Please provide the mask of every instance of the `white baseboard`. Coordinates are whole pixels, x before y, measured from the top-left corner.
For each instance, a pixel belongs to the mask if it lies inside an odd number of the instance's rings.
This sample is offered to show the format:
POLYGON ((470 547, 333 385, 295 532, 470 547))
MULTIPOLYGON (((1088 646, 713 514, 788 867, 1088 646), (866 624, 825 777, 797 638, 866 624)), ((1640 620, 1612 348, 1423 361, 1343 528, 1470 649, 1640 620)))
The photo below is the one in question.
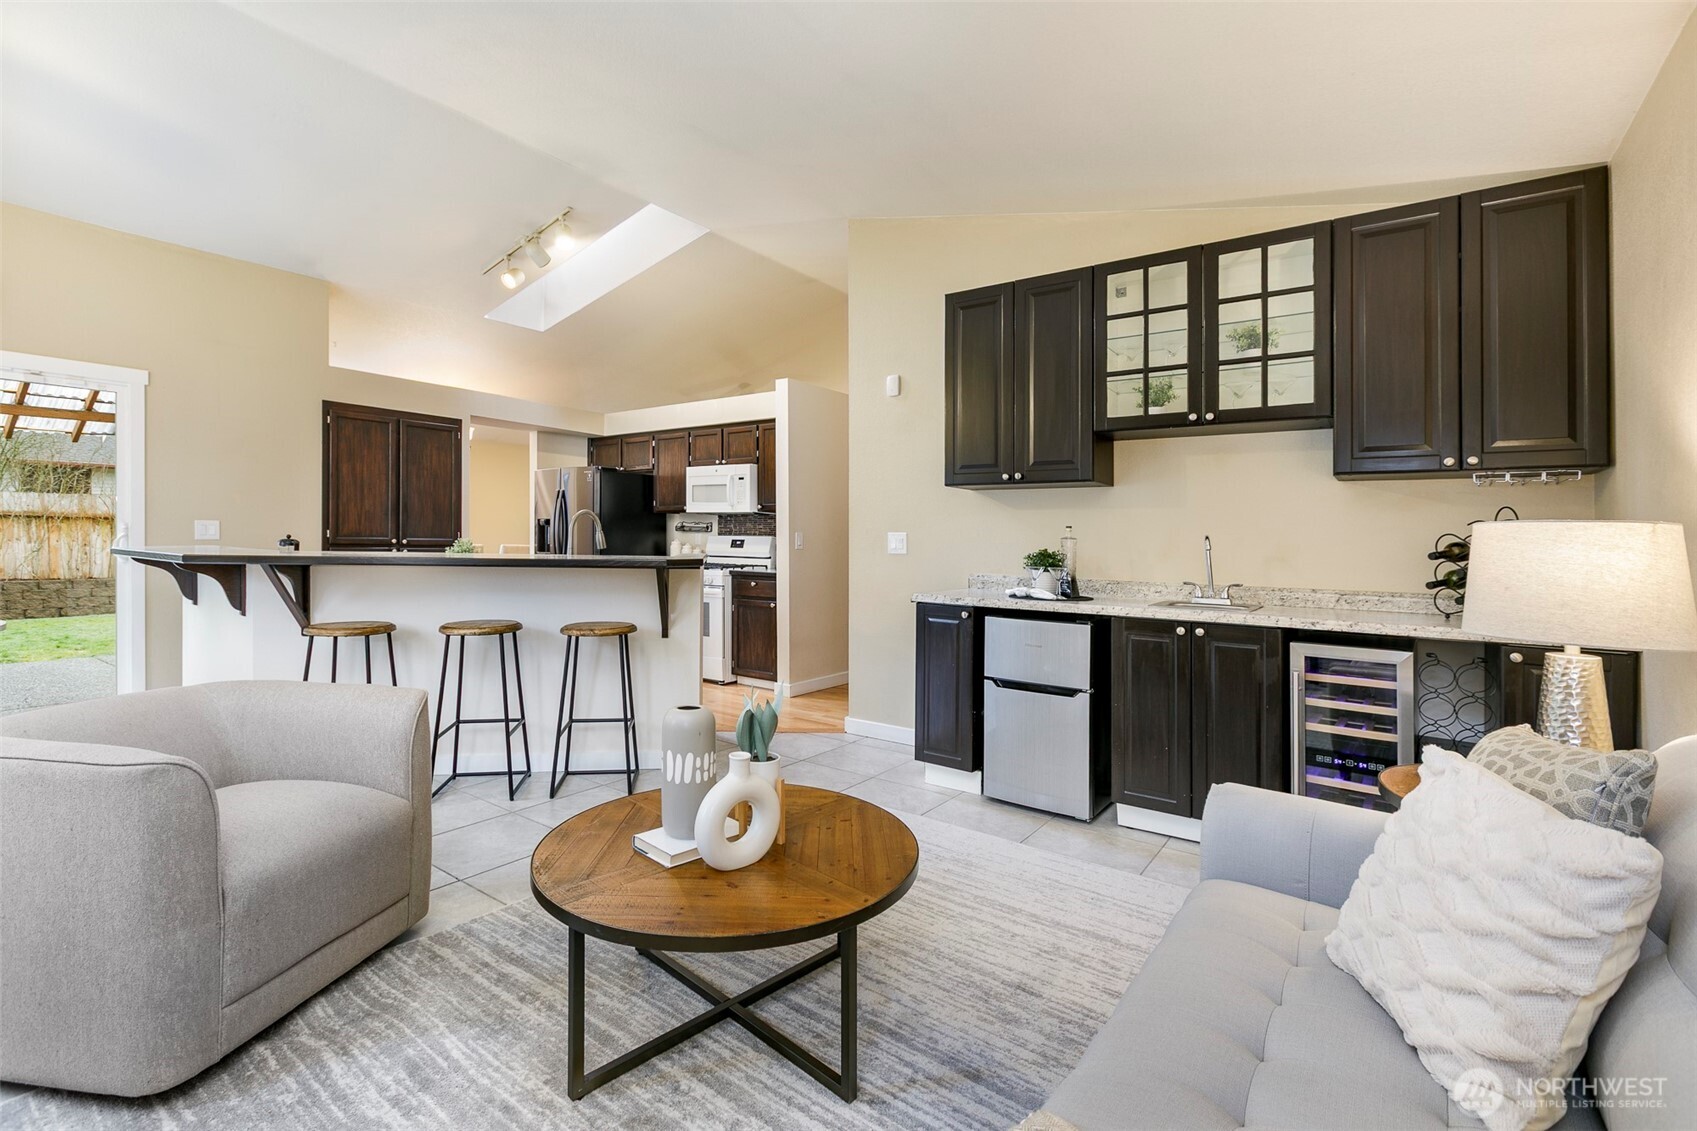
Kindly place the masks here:
POLYGON ((849 681, 849 675, 846 671, 804 680, 786 682, 784 688, 786 697, 803 695, 834 687, 846 685, 849 681))
POLYGON ((844 719, 844 732, 863 737, 870 737, 903 745, 912 746, 914 742, 914 731, 912 727, 904 727, 850 717, 844 719))
POLYGON ((1202 826, 1201 820, 1175 816, 1123 804, 1116 804, 1116 820, 1119 825, 1192 841, 1200 842, 1202 826))
POLYGON ((982 773, 962 771, 946 767, 927 764, 925 768, 925 780, 927 784, 969 793, 982 794, 982 773))

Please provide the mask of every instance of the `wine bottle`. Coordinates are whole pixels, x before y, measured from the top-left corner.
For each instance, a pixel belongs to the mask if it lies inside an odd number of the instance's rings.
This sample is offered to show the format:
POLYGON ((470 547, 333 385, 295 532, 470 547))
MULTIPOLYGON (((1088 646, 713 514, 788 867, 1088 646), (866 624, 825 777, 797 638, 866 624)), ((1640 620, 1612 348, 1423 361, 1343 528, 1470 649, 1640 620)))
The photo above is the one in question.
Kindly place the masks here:
POLYGON ((1463 562, 1468 559, 1470 547, 1466 541, 1452 541, 1427 554, 1428 560, 1439 561, 1463 562))

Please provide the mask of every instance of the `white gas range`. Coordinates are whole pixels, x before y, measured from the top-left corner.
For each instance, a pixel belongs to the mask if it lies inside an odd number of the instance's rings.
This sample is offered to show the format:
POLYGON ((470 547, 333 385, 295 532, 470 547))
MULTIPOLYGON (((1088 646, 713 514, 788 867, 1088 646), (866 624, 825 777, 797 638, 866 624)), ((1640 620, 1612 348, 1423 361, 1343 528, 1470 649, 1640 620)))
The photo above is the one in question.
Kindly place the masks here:
POLYGON ((720 683, 732 683, 736 681, 732 671, 732 633, 728 587, 731 575, 738 571, 775 571, 775 538, 770 536, 713 535, 708 540, 703 572, 703 648, 702 667, 704 679, 720 683))

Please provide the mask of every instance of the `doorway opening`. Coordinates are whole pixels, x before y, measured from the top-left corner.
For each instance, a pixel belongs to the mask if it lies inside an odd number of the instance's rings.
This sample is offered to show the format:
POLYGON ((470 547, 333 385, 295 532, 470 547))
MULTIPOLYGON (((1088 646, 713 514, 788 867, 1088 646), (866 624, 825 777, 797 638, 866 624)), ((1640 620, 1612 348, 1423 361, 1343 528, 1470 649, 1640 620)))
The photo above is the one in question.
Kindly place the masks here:
POLYGON ((140 535, 140 413, 133 422, 125 409, 139 403, 145 372, 8 353, 0 366, 0 644, 0 714, 90 699, 145 686, 144 585, 133 564, 116 562, 110 549, 140 535))

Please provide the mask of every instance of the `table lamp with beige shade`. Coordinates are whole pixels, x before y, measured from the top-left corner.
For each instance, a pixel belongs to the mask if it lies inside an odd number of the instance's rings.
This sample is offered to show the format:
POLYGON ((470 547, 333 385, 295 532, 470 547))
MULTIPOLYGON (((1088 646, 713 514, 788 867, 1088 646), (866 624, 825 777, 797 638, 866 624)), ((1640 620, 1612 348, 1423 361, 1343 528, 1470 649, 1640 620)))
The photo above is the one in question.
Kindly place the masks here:
POLYGON ((1682 524, 1669 522, 1526 520, 1477 523, 1472 528, 1463 623, 1468 631, 1499 639, 1564 645, 1545 657, 1536 730, 1558 741, 1603 752, 1614 749, 1601 658, 1582 653, 1579 646, 1630 651, 1697 651, 1697 607, 1682 524))

